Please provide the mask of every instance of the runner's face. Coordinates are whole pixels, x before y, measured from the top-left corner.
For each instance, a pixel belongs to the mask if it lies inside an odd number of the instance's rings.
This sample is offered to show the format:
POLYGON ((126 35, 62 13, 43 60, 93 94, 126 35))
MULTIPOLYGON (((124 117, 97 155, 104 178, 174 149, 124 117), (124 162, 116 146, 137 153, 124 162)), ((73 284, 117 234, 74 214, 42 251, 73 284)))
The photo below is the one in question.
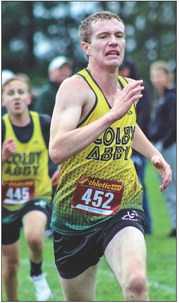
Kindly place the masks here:
POLYGON ((28 85, 18 80, 14 80, 5 86, 3 92, 2 97, 3 101, 3 105, 6 106, 7 109, 9 113, 16 114, 20 114, 24 112, 26 110, 28 110, 28 105, 30 104, 31 98, 31 97, 28 91, 28 85))
POLYGON ((91 60, 97 64, 109 66, 118 66, 122 63, 124 55, 125 49, 125 37, 124 28, 124 24, 115 19, 110 19, 112 20, 107 20, 99 21, 95 23, 92 23, 91 28, 91 42, 89 45, 89 60, 91 60))

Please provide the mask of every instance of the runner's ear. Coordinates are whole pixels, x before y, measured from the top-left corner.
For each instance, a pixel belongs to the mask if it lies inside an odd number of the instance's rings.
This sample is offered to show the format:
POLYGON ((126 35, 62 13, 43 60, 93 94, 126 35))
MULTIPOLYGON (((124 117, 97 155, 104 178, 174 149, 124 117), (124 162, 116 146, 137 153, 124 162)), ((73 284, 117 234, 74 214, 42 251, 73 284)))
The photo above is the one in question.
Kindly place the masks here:
POLYGON ((81 44, 83 50, 87 56, 88 58, 91 52, 90 51, 90 44, 86 42, 83 41, 81 44))

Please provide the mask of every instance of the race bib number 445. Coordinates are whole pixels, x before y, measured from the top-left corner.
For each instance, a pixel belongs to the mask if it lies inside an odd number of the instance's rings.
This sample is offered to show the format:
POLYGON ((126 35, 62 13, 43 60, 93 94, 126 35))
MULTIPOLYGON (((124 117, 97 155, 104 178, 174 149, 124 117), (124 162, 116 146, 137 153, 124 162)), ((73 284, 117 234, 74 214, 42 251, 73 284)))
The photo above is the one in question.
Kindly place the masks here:
POLYGON ((32 180, 9 180, 3 182, 2 191, 2 193, 3 203, 8 204, 21 204, 25 203, 34 198, 34 181, 32 180))
POLYGON ((75 190, 72 202, 72 207, 77 209, 83 211, 93 214, 107 216, 111 215, 115 213, 119 210, 124 188, 124 184, 121 182, 114 181, 95 178, 87 177, 84 176, 78 180, 76 190, 75 190))

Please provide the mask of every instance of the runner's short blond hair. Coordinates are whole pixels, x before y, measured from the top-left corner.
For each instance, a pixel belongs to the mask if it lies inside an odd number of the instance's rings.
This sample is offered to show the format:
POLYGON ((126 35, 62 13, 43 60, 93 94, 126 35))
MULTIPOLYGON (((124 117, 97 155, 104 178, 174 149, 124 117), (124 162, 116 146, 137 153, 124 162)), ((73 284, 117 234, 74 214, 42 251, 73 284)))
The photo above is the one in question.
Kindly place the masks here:
POLYGON ((91 39, 91 24, 96 22, 99 21, 115 19, 122 23, 124 26, 124 23, 121 18, 117 15, 108 11, 100 11, 102 12, 98 12, 89 16, 81 22, 80 29, 80 36, 81 42, 84 41, 82 42, 90 43, 91 39))

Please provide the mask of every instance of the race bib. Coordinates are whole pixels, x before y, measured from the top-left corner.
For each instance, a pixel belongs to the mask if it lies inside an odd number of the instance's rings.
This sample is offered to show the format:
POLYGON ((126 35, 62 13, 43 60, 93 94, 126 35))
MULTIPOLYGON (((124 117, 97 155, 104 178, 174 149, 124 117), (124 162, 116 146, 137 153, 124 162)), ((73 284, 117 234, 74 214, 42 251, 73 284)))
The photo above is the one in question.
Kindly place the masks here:
POLYGON ((2 193, 3 203, 8 204, 21 204, 25 203, 30 200, 34 198, 35 194, 34 189, 35 188, 33 180, 8 180, 3 182, 2 191, 2 193))
POLYGON ((84 176, 78 180, 76 188, 74 194, 72 202, 72 207, 79 210, 98 215, 108 216, 118 212, 120 206, 120 202, 122 198, 124 188, 124 184, 121 182, 114 181, 95 178, 87 177, 84 176))

